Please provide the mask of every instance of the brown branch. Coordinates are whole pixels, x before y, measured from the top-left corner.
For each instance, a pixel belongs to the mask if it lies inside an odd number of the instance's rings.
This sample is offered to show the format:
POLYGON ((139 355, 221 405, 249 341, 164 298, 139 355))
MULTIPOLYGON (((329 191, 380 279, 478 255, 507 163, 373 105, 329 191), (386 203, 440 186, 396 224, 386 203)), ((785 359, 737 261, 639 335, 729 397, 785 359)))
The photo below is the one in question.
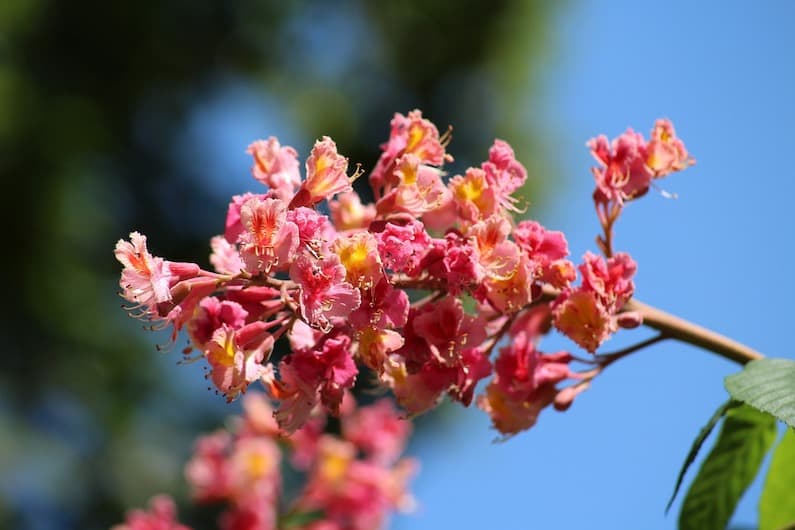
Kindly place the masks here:
MULTIPOLYGON (((725 358, 743 365, 751 361, 763 358, 763 354, 745 345, 718 333, 668 313, 633 298, 622 308, 621 312, 628 312, 632 311, 640 313, 643 318, 643 325, 659 331, 663 337, 672 338, 710 351, 725 358)), ((556 290, 548 286, 544 286, 542 298, 549 301, 554 300, 560 293, 556 290)))
POLYGON ((625 306, 622 311, 636 311, 643 315, 643 324, 659 331, 666 336, 703 348, 728 359, 743 365, 753 360, 760 359, 764 357, 761 353, 747 346, 713 331, 643 303, 635 299, 631 299, 625 306))

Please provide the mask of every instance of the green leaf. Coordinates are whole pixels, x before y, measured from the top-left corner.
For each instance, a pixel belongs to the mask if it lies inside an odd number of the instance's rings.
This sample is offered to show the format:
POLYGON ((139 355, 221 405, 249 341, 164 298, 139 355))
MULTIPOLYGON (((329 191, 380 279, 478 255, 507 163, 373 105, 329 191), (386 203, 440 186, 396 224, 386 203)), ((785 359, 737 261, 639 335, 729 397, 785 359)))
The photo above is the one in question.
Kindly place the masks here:
POLYGON ((747 364, 742 372, 728 376, 725 380, 725 387, 733 398, 744 402, 758 409, 773 415, 791 427, 795 428, 795 360, 787 359, 771 359, 767 358, 754 361, 747 364))
POLYGON ((795 527, 795 431, 788 429, 773 453, 770 466, 765 482, 759 505, 759 530, 777 530, 795 527))
POLYGON ((684 500, 679 518, 679 530, 724 530, 731 517, 740 498, 755 477, 766 453, 776 438, 776 423, 774 418, 751 407, 743 405, 728 411, 715 445, 703 463, 684 500))
POLYGON ((325 514, 323 510, 315 510, 313 511, 292 511, 282 517, 280 523, 279 528, 288 529, 298 527, 302 527, 324 518, 325 514))
POLYGON ((733 400, 729 400, 718 408, 706 424, 700 431, 694 441, 678 475, 675 488, 665 509, 665 514, 669 511, 678 493, 687 470, 695 459, 702 445, 717 423, 729 409, 738 406, 739 402, 733 400))

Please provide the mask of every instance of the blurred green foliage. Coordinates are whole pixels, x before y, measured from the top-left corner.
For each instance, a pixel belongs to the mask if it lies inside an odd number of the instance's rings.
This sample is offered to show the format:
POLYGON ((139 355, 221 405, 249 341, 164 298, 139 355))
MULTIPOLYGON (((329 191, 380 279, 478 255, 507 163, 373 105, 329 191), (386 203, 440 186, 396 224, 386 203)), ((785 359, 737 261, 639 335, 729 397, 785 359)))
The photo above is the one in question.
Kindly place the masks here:
MULTIPOLYGON (((119 267, 111 255, 115 241, 135 229, 149 235, 154 254, 206 264, 209 236, 221 231, 226 201, 212 182, 226 175, 207 175, 206 159, 215 152, 206 141, 225 131, 190 136, 197 117, 211 101, 234 102, 238 88, 276 104, 250 112, 267 112, 275 107, 306 146, 323 133, 334 137, 344 154, 369 169, 376 160, 393 113, 419 108, 441 127, 455 125, 452 151, 459 170, 483 160, 495 135, 509 140, 530 171, 533 195, 541 191, 544 141, 531 109, 539 63, 547 56, 545 28, 554 4, 540 0, 338 2, 227 0, 115 2, 95 0, 3 0, 0 4, 0 171, 4 186, 5 258, 2 263, 7 299, 0 322, 5 353, 0 384, 0 527, 103 529, 122 519, 125 508, 142 505, 150 495, 163 491, 185 496, 181 469, 195 434, 217 427, 230 408, 205 388, 196 368, 175 366, 180 353, 158 353, 139 323, 126 318, 116 295, 119 267)), ((279 130, 262 130, 260 136, 281 135, 279 130)))

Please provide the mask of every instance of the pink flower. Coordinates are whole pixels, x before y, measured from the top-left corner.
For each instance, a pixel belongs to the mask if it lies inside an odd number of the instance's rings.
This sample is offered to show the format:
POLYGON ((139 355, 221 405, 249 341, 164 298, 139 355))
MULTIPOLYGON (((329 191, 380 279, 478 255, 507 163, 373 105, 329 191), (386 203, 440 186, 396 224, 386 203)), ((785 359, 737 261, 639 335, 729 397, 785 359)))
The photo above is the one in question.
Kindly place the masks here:
POLYGON ((246 194, 233 196, 231 201, 228 206, 227 215, 225 223, 225 227, 224 238, 232 245, 238 243, 240 237, 246 229, 241 219, 241 208, 246 202, 254 198, 263 200, 269 196, 262 194, 244 193, 246 194))
POLYGON ((268 358, 273 348, 274 341, 272 336, 267 331, 267 324, 261 321, 257 321, 236 330, 224 324, 214 332, 212 338, 207 344, 204 354, 211 368, 211 379, 218 390, 225 395, 227 401, 231 401, 247 388, 249 384, 261 378, 264 372, 263 362, 268 358))
POLYGON ((368 458, 382 465, 389 465, 397 461, 405 446, 412 429, 412 423, 401 418, 390 400, 382 399, 372 405, 358 409, 353 415, 344 417, 341 425, 344 438, 355 444, 368 458))
POLYGON ((602 306, 609 312, 613 314, 620 310, 632 296, 634 292, 634 283, 632 279, 637 269, 637 265, 627 253, 617 253, 606 261, 601 257, 586 251, 583 264, 579 267, 582 278, 582 289, 594 292, 602 306))
POLYGON ((536 349, 531 339, 523 332, 518 332, 513 337, 510 345, 501 349, 495 364, 495 377, 488 386, 485 394, 479 397, 477 405, 491 416, 494 427, 504 435, 511 435, 529 428, 534 425, 541 410, 554 402, 559 392, 555 387, 557 383, 575 376, 569 369, 568 364, 573 358, 566 352, 547 355, 540 354, 536 349))
POLYGON ((169 496, 161 495, 150 500, 150 511, 136 510, 130 511, 127 515, 125 524, 113 526, 112 530, 190 530, 189 527, 180 524, 176 519, 176 509, 173 501, 169 496))
POLYGON ((244 502, 252 497, 258 500, 258 511, 266 513, 270 510, 275 517, 275 504, 278 494, 281 475, 279 467, 281 463, 281 452, 274 438, 267 436, 250 436, 248 437, 239 437, 236 442, 229 458, 229 469, 231 480, 233 498, 239 503, 244 502), (271 501, 272 505, 268 506, 267 501, 271 501))
POLYGON ((458 216, 464 221, 472 223, 490 216, 498 211, 500 197, 497 196, 495 188, 490 187, 486 172, 479 168, 469 168, 464 176, 456 175, 449 183, 449 188, 457 208, 458 216))
POLYGON ((419 158, 412 154, 405 154, 396 161, 394 174, 398 182, 377 202, 376 207, 378 213, 383 216, 396 213, 407 213, 413 216, 418 216, 439 208, 450 194, 441 179, 441 171, 436 168, 421 164, 419 158))
POLYGON ((520 221, 514 231, 514 238, 516 242, 530 260, 533 275, 543 282, 549 283, 558 288, 564 288, 577 277, 573 264, 565 259, 569 253, 568 244, 562 232, 548 230, 535 221, 520 221))
POLYGON ((497 201, 503 208, 514 211, 519 211, 515 206, 516 199, 511 194, 522 186, 527 178, 527 172, 523 165, 515 159, 514 151, 506 141, 496 140, 489 150, 489 160, 481 165, 485 173, 489 186, 495 190, 497 201))
POLYGON ((266 395, 260 392, 248 392, 242 400, 244 416, 243 417, 244 422, 240 431, 240 436, 257 436, 276 437, 279 433, 279 428, 273 417, 273 409, 269 400, 266 395))
POLYGON ((282 200, 269 198, 265 199, 253 198, 245 202, 241 208, 241 221, 245 230, 240 236, 241 256, 248 272, 255 274, 262 272, 268 273, 272 269, 283 269, 287 267, 297 249, 299 241, 297 225, 287 221, 287 209, 285 204, 282 200))
POLYGON ((427 270, 433 275, 447 281, 447 289, 450 294, 456 295, 463 291, 468 291, 483 280, 484 273, 480 263, 480 256, 474 238, 465 238, 451 231, 438 245, 434 239, 432 251, 441 252, 441 256, 435 253, 427 253, 421 263, 420 268, 425 268, 426 263, 432 266, 427 270), (436 267, 433 267, 434 258, 441 258, 436 267))
POLYGON ((413 275, 417 270, 421 259, 430 247, 431 239, 421 222, 413 219, 403 222, 392 220, 386 223, 382 231, 375 234, 378 244, 378 251, 385 267, 396 272, 405 272, 413 275))
POLYGON ((294 195, 295 191, 300 185, 300 179, 299 164, 296 151, 292 147, 286 146, 282 147, 275 137, 269 137, 268 140, 257 140, 248 146, 247 153, 253 157, 252 174, 255 179, 266 185, 274 191, 274 196, 283 200, 288 200, 294 195))
POLYGON ((329 218, 310 208, 301 207, 287 211, 287 221, 296 225, 298 229, 299 245, 299 249, 304 249, 315 255, 320 255, 326 253, 329 249, 330 242, 334 240, 337 236, 335 228, 329 223, 329 218))
POLYGON ((531 271, 531 263, 524 254, 520 254, 516 245, 510 242, 505 242, 509 244, 501 246, 502 253, 496 255, 499 268, 492 268, 488 273, 476 292, 475 297, 480 301, 488 301, 498 312, 507 314, 512 313, 520 310, 532 301, 534 276, 531 271))
POLYGON ((445 152, 436 126, 428 120, 423 118, 420 110, 413 110, 406 116, 396 113, 391 123, 391 128, 389 140, 381 146, 382 154, 369 178, 377 199, 381 197, 384 188, 390 189, 396 185, 398 177, 394 173, 396 160, 406 154, 414 155, 420 163, 436 166, 441 166, 445 160, 453 160, 445 152))
POLYGON ((216 236, 211 239, 211 246, 212 252, 210 258, 210 262, 218 273, 235 275, 245 269, 245 265, 236 247, 228 242, 226 238, 222 236, 216 236))
POLYGON ((672 123, 666 119, 657 119, 651 133, 651 138, 648 144, 646 164, 654 173, 656 179, 675 171, 680 171, 695 164, 695 160, 689 156, 683 142, 677 137, 672 123))
POLYGON ((359 307, 361 299, 359 291, 349 283, 345 282, 346 270, 336 254, 330 254, 320 260, 315 260, 308 256, 302 255, 297 258, 290 269, 290 277, 300 286, 300 297, 299 304, 302 317, 309 324, 326 331, 331 330, 331 319, 338 318, 345 318, 355 309, 359 307))
POLYGON ((567 257, 569 253, 568 244, 563 232, 547 230, 538 222, 525 220, 518 223, 513 233, 514 239, 519 246, 538 267, 542 272, 554 261, 567 257))
POLYGON ((492 373, 492 367, 491 363, 481 347, 472 347, 463 350, 461 353, 461 361, 454 374, 454 379, 448 390, 448 394, 455 400, 467 407, 471 404, 477 384, 492 373))
POLYGON ((401 334, 395 331, 387 329, 380 329, 370 326, 359 329, 357 336, 358 342, 357 354, 360 361, 381 376, 383 375, 387 365, 390 361, 389 358, 390 354, 398 350, 404 346, 405 342, 401 334))
POLYGON ((347 175, 348 160, 337 152, 336 144, 329 137, 325 136, 316 142, 306 163, 306 179, 290 204, 290 209, 301 206, 311 206, 325 199, 331 199, 335 194, 352 191, 351 183, 347 175))
POLYGON ((387 279, 383 279, 373 288, 364 292, 361 305, 349 316, 349 321, 354 328, 361 329, 370 326, 381 329, 402 327, 407 321, 410 303, 408 296, 404 290, 394 288, 387 279))
POLYGON ((272 396, 281 402, 275 417, 281 429, 291 434, 305 423, 316 404, 320 401, 333 414, 337 415, 345 390, 352 388, 358 371, 350 353, 351 339, 343 334, 337 337, 328 338, 316 349, 297 351, 284 358, 279 366, 279 381, 267 375, 265 382, 272 396))
POLYGON ((341 236, 332 244, 332 251, 339 256, 340 261, 346 270, 346 281, 355 286, 368 289, 379 283, 384 276, 383 268, 379 254, 377 242, 374 236, 368 232, 355 232, 350 234, 341 236))
POLYGON ((437 363, 427 361, 420 365, 418 369, 409 371, 406 363, 400 361, 400 356, 396 355, 394 359, 384 365, 384 372, 381 377, 382 382, 391 388, 400 406, 408 413, 409 417, 421 414, 435 407, 454 381, 452 370, 437 363))
POLYGON ((593 291, 581 290, 562 293, 555 302, 553 311, 555 327, 562 333, 571 339, 584 349, 592 353, 617 330, 617 326, 609 313, 599 301, 597 296, 593 291))
POLYGON ((234 330, 242 327, 245 323, 248 312, 238 303, 226 300, 221 301, 218 297, 207 296, 200 301, 194 316, 188 323, 187 329, 193 343, 199 348, 204 349, 207 342, 211 340, 215 330, 225 325, 234 330))
POLYGON ((597 186, 595 196, 598 202, 615 201, 619 203, 636 198, 645 194, 648 190, 653 175, 646 164, 647 150, 647 145, 641 134, 635 133, 631 128, 610 143, 604 135, 590 140, 587 144, 595 158, 601 166, 592 168, 597 186))
POLYGON ((146 237, 137 232, 131 232, 130 241, 118 240, 114 253, 117 259, 124 267, 121 275, 120 284, 122 291, 122 296, 131 303, 149 313, 156 312, 155 305, 172 300, 170 285, 173 278, 169 264, 161 258, 152 256, 146 248, 146 237))
POLYGON ((220 430, 214 433, 202 436, 194 443, 193 455, 186 465, 185 470, 185 475, 191 488, 191 496, 200 503, 208 503, 228 499, 232 494, 232 477, 227 458, 232 446, 233 439, 229 432, 220 430))
POLYGON ((339 231, 344 231, 358 229, 366 229, 376 216, 375 204, 363 205, 359 196, 355 191, 339 193, 336 200, 329 201, 329 208, 334 225, 339 231))
MULTIPOLYGON (((637 267, 631 257, 624 253, 619 253, 606 261, 601 257, 587 252, 579 269, 583 278, 581 286, 575 289, 567 289, 552 303, 555 327, 582 347, 592 353, 619 328, 618 313, 632 296, 634 289, 633 277, 637 267)), ((623 320, 624 327, 637 326, 637 318, 623 320)))
POLYGON ((410 314, 410 324, 407 339, 413 333, 422 338, 426 343, 433 358, 437 360, 442 364, 454 365, 459 362, 461 350, 477 346, 486 338, 484 330, 484 322, 464 312, 462 303, 457 297, 447 296, 437 302, 423 305, 420 309, 410 314))
POLYGON ((325 436, 320 441, 318 457, 311 471, 308 484, 297 504, 303 510, 323 510, 325 523, 309 528, 326 530, 333 528, 356 530, 372 530, 383 527, 389 509, 400 509, 411 505, 411 499, 404 489, 407 479, 414 473, 415 465, 409 460, 400 461, 394 468, 382 466, 370 461, 355 460, 355 447, 348 442, 325 436))

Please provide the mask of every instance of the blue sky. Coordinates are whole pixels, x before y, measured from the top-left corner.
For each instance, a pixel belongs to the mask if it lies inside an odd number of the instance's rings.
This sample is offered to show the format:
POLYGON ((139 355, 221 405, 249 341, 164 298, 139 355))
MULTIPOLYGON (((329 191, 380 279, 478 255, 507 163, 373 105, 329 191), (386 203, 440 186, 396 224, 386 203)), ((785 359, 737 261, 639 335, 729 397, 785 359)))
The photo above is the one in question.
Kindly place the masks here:
MULTIPOLYGON (((771 356, 795 358, 791 345, 793 283, 789 276, 793 262, 795 176, 790 158, 795 140, 795 31, 795 4, 785 2, 721 3, 572 2, 556 20, 550 61, 544 78, 545 106, 525 111, 543 115, 552 126, 548 142, 563 179, 539 215, 546 226, 566 232, 574 257, 591 248, 598 227, 591 205, 590 157, 584 141, 602 132, 613 138, 630 126, 647 135, 656 117, 670 117, 698 164, 661 182, 661 187, 679 196, 674 200, 653 193, 628 207, 617 228, 617 248, 630 252, 639 264, 636 295, 642 300, 733 337, 771 356)), ((716 407, 726 399, 722 378, 738 369, 728 361, 686 345, 664 342, 612 366, 566 413, 545 412, 536 428, 497 445, 487 419, 477 409, 457 411, 455 422, 446 421, 412 447, 423 468, 413 487, 421 506, 416 515, 396 518, 394 529, 499 528, 675 529, 679 500, 666 518, 663 511, 679 468, 694 436, 716 407)), ((733 521, 739 525, 755 524, 760 483, 758 479, 738 508, 733 521)), ((629 341, 648 336, 647 331, 625 332, 629 341)))

